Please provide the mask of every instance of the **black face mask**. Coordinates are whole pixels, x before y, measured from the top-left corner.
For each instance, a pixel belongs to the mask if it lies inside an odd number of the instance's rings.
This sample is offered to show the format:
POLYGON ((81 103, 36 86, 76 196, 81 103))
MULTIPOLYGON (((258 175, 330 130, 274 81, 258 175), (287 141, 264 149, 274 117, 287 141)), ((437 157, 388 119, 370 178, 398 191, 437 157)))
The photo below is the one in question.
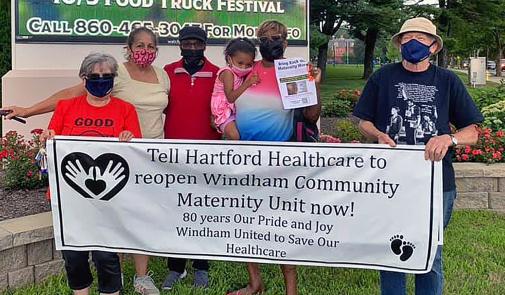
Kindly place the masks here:
POLYGON ((188 72, 188 73, 192 75, 198 71, 203 67, 204 54, 204 50, 202 49, 198 50, 188 49, 181 49, 181 56, 183 57, 184 63, 184 67, 188 72))
POLYGON ((262 56, 265 60, 272 62, 276 59, 279 59, 283 57, 284 53, 284 40, 280 39, 276 40, 271 40, 269 39, 265 41, 261 41, 259 49, 262 56))

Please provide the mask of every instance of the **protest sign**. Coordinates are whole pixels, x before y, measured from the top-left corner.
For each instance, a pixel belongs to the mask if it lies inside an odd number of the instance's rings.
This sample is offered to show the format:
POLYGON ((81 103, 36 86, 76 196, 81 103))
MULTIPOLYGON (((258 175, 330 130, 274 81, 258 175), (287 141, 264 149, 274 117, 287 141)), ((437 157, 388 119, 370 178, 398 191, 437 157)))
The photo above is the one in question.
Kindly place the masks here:
POLYGON ((425 161, 422 148, 414 146, 399 146, 393 149, 381 145, 197 141, 169 140, 137 140, 127 143, 111 139, 59 137, 48 143, 49 167, 56 249, 98 250, 205 259, 380 269, 416 273, 423 273, 430 270, 439 243, 441 211, 441 164, 425 161))
POLYGON ((289 58, 285 59, 274 60, 277 83, 281 94, 284 109, 300 108, 317 104, 317 95, 315 81, 309 79, 307 62, 300 58, 289 58))

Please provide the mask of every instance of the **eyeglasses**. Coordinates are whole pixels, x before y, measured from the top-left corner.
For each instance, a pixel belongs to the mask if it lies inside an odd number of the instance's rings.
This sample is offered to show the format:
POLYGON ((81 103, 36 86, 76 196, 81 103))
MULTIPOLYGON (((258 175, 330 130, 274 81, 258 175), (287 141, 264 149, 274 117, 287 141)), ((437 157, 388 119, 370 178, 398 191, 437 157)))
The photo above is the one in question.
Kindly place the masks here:
POLYGON ((86 76, 87 80, 96 80, 103 79, 107 80, 112 79, 116 76, 115 75, 111 73, 106 73, 101 75, 97 73, 92 73, 86 76))
POLYGON ((275 34, 277 35, 266 36, 262 36, 258 38, 260 42, 266 42, 270 40, 273 41, 284 40, 282 34, 275 34))
POLYGON ((202 49, 205 47, 205 43, 199 40, 182 40, 180 44, 181 48, 184 49, 202 49))

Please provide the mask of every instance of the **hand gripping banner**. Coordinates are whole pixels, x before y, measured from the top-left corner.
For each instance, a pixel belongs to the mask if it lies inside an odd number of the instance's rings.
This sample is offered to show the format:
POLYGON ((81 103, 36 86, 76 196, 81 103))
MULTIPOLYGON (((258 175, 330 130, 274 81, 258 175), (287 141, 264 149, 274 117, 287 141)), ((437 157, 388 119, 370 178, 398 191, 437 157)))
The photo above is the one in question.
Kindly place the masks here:
POLYGON ((48 143, 49 168, 53 218, 57 250, 97 250, 201 259, 376 269, 416 273, 427 273, 431 268, 437 247, 441 243, 442 197, 441 164, 424 160, 423 147, 403 146, 392 148, 380 145, 345 144, 162 140, 136 140, 126 143, 112 139, 94 138, 57 137, 48 143))

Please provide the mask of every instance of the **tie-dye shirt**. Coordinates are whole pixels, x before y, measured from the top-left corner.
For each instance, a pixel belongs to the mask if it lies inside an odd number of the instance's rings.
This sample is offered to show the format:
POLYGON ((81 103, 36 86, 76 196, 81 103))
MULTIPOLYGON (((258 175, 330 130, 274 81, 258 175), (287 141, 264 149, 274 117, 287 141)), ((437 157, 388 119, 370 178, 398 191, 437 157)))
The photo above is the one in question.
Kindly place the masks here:
POLYGON ((249 87, 235 102, 236 110, 236 122, 240 135, 240 140, 275 141, 288 141, 292 135, 293 129, 293 111, 284 109, 282 103, 281 95, 276 80, 275 71, 275 67, 264 67, 262 62, 258 61, 253 67, 252 73, 257 73, 261 81, 257 85, 249 87))

